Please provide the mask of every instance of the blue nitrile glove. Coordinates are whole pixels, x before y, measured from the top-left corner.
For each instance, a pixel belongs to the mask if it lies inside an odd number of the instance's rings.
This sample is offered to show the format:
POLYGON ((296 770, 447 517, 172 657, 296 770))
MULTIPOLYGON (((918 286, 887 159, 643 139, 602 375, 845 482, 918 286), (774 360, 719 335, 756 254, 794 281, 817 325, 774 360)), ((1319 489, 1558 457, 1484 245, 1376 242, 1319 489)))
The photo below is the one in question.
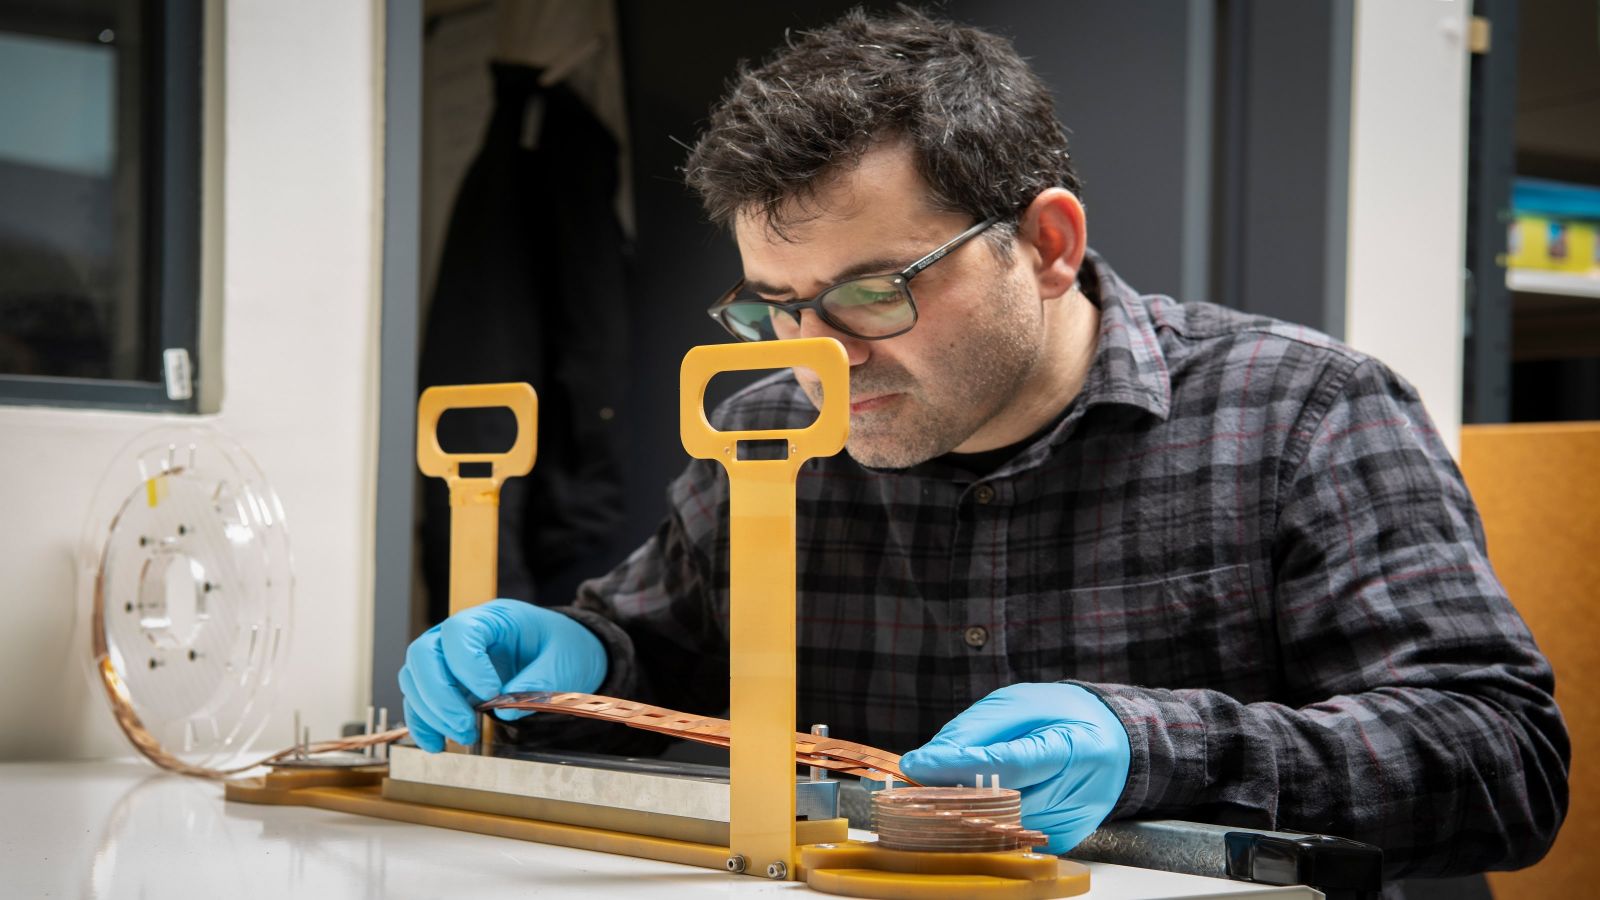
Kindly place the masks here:
MULTIPOLYGON (((443 749, 445 737, 462 744, 476 743, 479 737, 473 704, 507 693, 526 691, 564 691, 592 693, 604 682, 608 666, 607 654, 598 638, 584 626, 568 616, 521 601, 497 599, 455 614, 412 641, 399 676, 406 722, 418 746, 432 753, 443 749)), ((511 720, 529 714, 526 710, 497 710, 500 719, 511 720)))
POLYGON ((1125 786, 1131 761, 1129 738, 1121 721, 1100 698, 1080 686, 1061 683, 1020 683, 996 690, 950 721, 929 743, 905 755, 900 762, 903 773, 924 785, 973 785, 979 775, 987 787, 991 774, 998 774, 1001 787, 1020 789, 1022 825, 1048 834, 1050 853, 1066 853, 1088 836, 1113 809, 1125 786))

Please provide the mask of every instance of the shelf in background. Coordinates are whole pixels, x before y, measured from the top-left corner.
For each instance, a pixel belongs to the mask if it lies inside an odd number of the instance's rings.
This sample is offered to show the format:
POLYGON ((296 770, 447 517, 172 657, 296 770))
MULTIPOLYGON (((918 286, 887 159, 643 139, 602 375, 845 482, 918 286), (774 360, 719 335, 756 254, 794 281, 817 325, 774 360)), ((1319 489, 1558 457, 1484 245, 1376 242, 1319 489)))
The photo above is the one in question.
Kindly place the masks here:
POLYGON ((1535 293, 1600 299, 1600 277, 1545 270, 1512 268, 1507 270, 1506 276, 1508 289, 1517 292, 1535 293))

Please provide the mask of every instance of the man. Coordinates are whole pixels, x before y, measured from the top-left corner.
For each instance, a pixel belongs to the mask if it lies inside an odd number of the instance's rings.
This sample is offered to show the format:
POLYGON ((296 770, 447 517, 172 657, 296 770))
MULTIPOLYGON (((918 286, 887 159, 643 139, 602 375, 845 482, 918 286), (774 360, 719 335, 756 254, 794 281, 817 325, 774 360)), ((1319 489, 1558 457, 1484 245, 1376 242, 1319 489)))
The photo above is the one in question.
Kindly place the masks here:
MULTIPOLYGON (((903 752, 906 772, 923 783, 960 783, 990 772, 1024 793, 1024 821, 1065 852, 1107 818, 1159 816, 1336 834, 1382 846, 1390 878, 1526 866, 1547 850, 1566 811, 1569 749, 1548 666, 1487 565, 1479 521, 1459 475, 1411 388, 1376 361, 1309 330, 1212 306, 1137 295, 1086 247, 1086 220, 1062 130, 1042 85, 1004 40, 910 12, 879 19, 857 12, 797 39, 759 68, 743 70, 689 157, 686 176, 739 244, 744 278, 712 310, 737 338, 828 336, 842 341, 852 365, 848 453, 807 463, 799 476, 800 722, 829 722, 837 735, 903 752)), ((401 675, 408 724, 424 749, 474 738, 470 700, 523 689, 595 691, 708 714, 727 708, 727 483, 718 464, 696 460, 670 487, 671 513, 656 535, 611 574, 584 585, 574 606, 551 611, 504 599, 457 616, 417 640, 401 675)), ((796 427, 812 419, 819 396, 809 372, 784 372, 739 393, 712 415, 722 430, 796 427)), ((538 716, 512 727, 525 735, 567 725, 538 716)))

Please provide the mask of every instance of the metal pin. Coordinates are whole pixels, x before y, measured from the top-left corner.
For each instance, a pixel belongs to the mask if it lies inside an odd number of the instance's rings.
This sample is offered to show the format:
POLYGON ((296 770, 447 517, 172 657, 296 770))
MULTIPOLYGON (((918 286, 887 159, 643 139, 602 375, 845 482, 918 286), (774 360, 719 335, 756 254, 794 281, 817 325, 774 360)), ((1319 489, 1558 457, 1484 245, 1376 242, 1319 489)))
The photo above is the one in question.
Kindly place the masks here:
POLYGON ((310 736, 310 730, 309 726, 305 726, 303 734, 304 734, 304 739, 301 757, 304 758, 309 754, 311 745, 310 736))
MULTIPOLYGON (((363 734, 369 736, 375 733, 374 729, 375 721, 375 707, 369 704, 366 709, 365 728, 363 734)), ((375 745, 369 745, 364 749, 364 754, 370 758, 375 757, 376 753, 375 745)))
POLYGON ((895 780, 893 775, 885 773, 884 784, 883 790, 893 790, 895 780))
MULTIPOLYGON (((827 776, 826 770, 821 767, 811 766, 809 769, 809 774, 810 780, 814 782, 825 780, 827 776)), ((812 724, 810 732, 813 736, 822 737, 827 737, 829 734, 829 726, 825 724, 812 724)))
POLYGON ((1000 783, 998 773, 993 773, 991 776, 991 789, 1000 790, 1000 783))
MULTIPOLYGON (((380 733, 388 731, 388 709, 385 707, 378 710, 378 723, 377 728, 380 733)), ((387 743, 378 745, 377 754, 377 758, 381 760, 387 761, 389 747, 387 743)))
POLYGON ((975 789, 982 789, 983 785, 983 777, 981 773, 980 773, 975 776, 975 789))
POLYGON ((293 731, 295 758, 300 759, 304 759, 304 754, 302 746, 300 742, 301 726, 301 716, 299 710, 295 710, 293 714, 293 731))

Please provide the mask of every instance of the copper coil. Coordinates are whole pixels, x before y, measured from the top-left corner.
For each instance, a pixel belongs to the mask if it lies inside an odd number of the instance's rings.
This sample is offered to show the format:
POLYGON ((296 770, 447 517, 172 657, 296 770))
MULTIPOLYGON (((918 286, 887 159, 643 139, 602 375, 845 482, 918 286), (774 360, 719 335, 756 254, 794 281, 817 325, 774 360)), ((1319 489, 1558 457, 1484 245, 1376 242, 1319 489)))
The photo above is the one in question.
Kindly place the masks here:
POLYGON ((914 851, 971 852, 996 852, 1036 846, 1047 842, 1046 836, 1040 832, 1024 828, 1020 822, 1020 793, 1013 789, 953 787, 910 787, 876 791, 872 796, 873 825, 879 836, 879 845, 887 849, 914 851))

